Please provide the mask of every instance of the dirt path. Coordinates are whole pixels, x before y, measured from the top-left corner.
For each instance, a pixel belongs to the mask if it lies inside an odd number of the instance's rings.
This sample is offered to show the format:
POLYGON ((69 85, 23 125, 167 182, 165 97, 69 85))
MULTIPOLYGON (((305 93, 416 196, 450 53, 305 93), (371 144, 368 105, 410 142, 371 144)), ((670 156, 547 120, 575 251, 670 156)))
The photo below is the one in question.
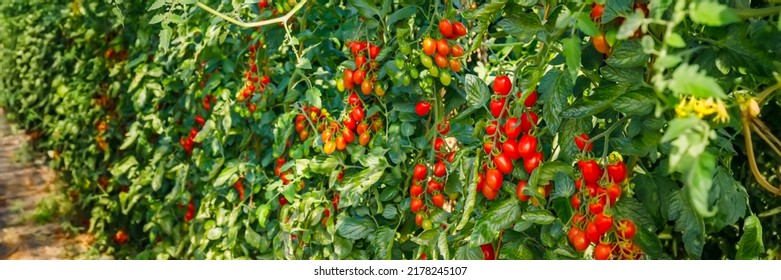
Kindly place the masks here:
POLYGON ((60 223, 56 218, 47 222, 41 222, 41 216, 48 214, 38 212, 40 204, 50 201, 57 188, 55 173, 47 167, 43 157, 24 159, 31 156, 25 149, 28 139, 25 134, 15 129, 6 121, 2 109, 0 109, 0 259, 69 259, 76 258, 88 249, 86 234, 73 236, 61 229, 60 223))

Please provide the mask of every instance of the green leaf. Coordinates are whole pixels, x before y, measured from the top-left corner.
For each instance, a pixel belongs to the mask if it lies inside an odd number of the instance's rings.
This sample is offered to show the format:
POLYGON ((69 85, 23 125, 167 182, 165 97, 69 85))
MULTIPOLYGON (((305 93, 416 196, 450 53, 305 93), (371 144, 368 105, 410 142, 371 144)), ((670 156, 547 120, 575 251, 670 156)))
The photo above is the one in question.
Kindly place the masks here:
POLYGON ((608 23, 618 17, 622 17, 627 15, 631 13, 632 11, 633 0, 611 0, 609 1, 605 1, 605 4, 601 21, 603 25, 604 24, 608 23))
POLYGON ((500 230, 487 219, 481 219, 475 226, 472 230, 470 236, 470 247, 475 247, 491 242, 497 238, 500 230))
POLYGON ((746 191, 744 187, 730 175, 729 171, 723 167, 719 167, 713 180, 713 187, 711 191, 711 197, 715 196, 717 213, 713 218, 708 220, 716 230, 720 230, 725 227, 736 223, 739 219, 744 217, 748 208, 746 191))
POLYGON ((330 174, 339 165, 339 161, 336 157, 320 156, 315 156, 309 163, 308 168, 314 173, 326 175, 330 174))
POLYGON ((673 72, 669 87, 677 96, 690 95, 699 98, 708 98, 713 97, 723 99, 727 97, 723 90, 719 85, 714 78, 707 76, 703 71, 699 71, 699 67, 695 65, 682 64, 673 72))
POLYGON ((403 19, 406 19, 414 15, 417 11, 417 10, 416 6, 407 6, 396 11, 388 17, 386 23, 388 26, 392 26, 397 22, 403 19))
POLYGON ((156 10, 160 8, 164 5, 165 5, 166 1, 167 0, 156 0, 148 9, 147 11, 152 11, 156 10))
POLYGON ((234 176, 238 171, 239 165, 235 164, 226 167, 222 170, 214 182, 214 186, 222 186, 226 184, 226 183, 233 184, 238 178, 238 176, 234 176))
POLYGON ((499 259, 510 260, 532 260, 534 257, 533 253, 529 247, 519 240, 514 240, 507 243, 503 243, 499 253, 499 259))
POLYGON ((538 15, 531 13, 517 13, 506 17, 497 23, 506 33, 517 38, 522 41, 528 41, 531 37, 535 36, 538 31, 542 30, 542 25, 538 15))
POLYGON ((207 120, 203 127, 197 134, 193 139, 193 142, 198 143, 202 143, 206 138, 206 137, 210 135, 215 125, 214 121, 210 120, 207 120))
POLYGON ((447 231, 443 231, 439 234, 437 242, 437 246, 441 255, 442 255, 442 258, 446 260, 450 259, 450 255, 447 238, 448 234, 447 231))
POLYGON ((740 18, 731 10, 726 6, 714 1, 700 1, 695 4, 693 9, 689 11, 690 18, 696 23, 711 26, 720 26, 732 23, 739 22, 740 18))
POLYGON ((667 177, 653 174, 638 174, 631 179, 635 186, 634 190, 638 200, 643 204, 650 215, 654 218, 656 226, 659 227, 667 223, 668 219, 669 199, 670 195, 674 190, 678 189, 676 183, 667 177))
POLYGON ((369 19, 375 16, 380 16, 380 10, 374 5, 373 1, 361 0, 348 0, 349 5, 357 9, 359 14, 363 17, 369 19))
POLYGON ((628 85, 622 84, 612 85, 600 87, 595 89, 592 95, 581 98, 565 109, 559 114, 565 118, 577 118, 590 117, 610 108, 612 102, 626 91, 628 85))
POLYGON ((554 183, 554 190, 551 195, 551 199, 562 197, 568 197, 572 196, 575 192, 575 186, 574 182, 571 177, 564 172, 557 172, 555 176, 554 183))
POLYGON ((669 197, 669 210, 668 215, 670 220, 675 221, 675 231, 682 232, 684 247, 691 258, 698 259, 701 257, 705 239, 705 225, 703 219, 699 217, 690 204, 689 199, 685 197, 685 192, 681 191, 676 191, 669 197))
POLYGON ((222 228, 220 227, 215 227, 208 231, 207 236, 208 239, 211 240, 216 240, 220 238, 222 236, 223 232, 222 228))
POLYGON ((644 83, 644 76, 645 68, 640 67, 626 68, 618 68, 610 66, 605 66, 600 68, 600 72, 605 79, 619 83, 634 84, 644 83))
POLYGON ((376 226, 372 220, 366 217, 350 217, 343 220, 340 224, 337 231, 340 236, 353 240, 356 240, 366 238, 370 234, 375 231, 376 226))
POLYGON ((647 62, 650 56, 644 52, 641 43, 637 41, 623 41, 614 48, 613 52, 606 61, 607 64, 614 67, 626 68, 644 66, 647 62))
POLYGON ((587 36, 593 36, 598 34, 599 30, 596 24, 595 24, 587 13, 580 13, 580 14, 577 19, 578 20, 577 25, 578 28, 587 36))
POLYGON ((473 11, 464 12, 464 17, 470 19, 490 20, 495 14, 503 9, 508 1, 506 0, 491 0, 490 2, 480 6, 477 10, 473 11))
POLYGON ((467 74, 464 79, 467 104, 469 108, 460 113, 457 119, 463 118, 467 116, 472 112, 480 108, 483 108, 490 99, 490 93, 487 85, 481 80, 476 76, 472 74, 467 74))
POLYGON ((390 220, 394 219, 396 218, 398 213, 396 210, 396 206, 392 204, 388 204, 390 205, 386 205, 384 209, 382 214, 383 218, 390 220))
POLYGON ((665 43, 671 47, 678 48, 682 48, 686 46, 686 44, 683 38, 677 33, 672 32, 674 33, 670 33, 668 37, 666 38, 665 43))
POLYGON ((693 127, 697 126, 701 120, 693 117, 687 118, 677 118, 672 120, 668 123, 668 127, 661 141, 662 142, 668 142, 679 137, 693 127))
POLYGON ((373 247, 375 252, 375 259, 390 260, 392 255, 392 251, 394 240, 395 234, 396 232, 392 229, 385 226, 382 226, 375 231, 369 236, 369 240, 373 247))
POLYGON ((134 156, 130 155, 131 156, 127 156, 122 160, 117 163, 112 167, 110 171, 113 176, 118 177, 129 172, 132 168, 137 166, 138 162, 134 156))
POLYGON ((558 132, 559 127, 561 123, 561 113, 567 105, 567 101, 569 97, 573 96, 573 91, 574 81, 570 75, 564 75, 559 69, 554 69, 547 72, 541 79, 539 88, 540 96, 543 105, 543 115, 542 119, 544 119, 550 132, 554 133, 558 132))
POLYGON ((745 260, 757 259, 764 251, 764 246, 762 238, 762 226, 757 216, 752 215, 745 219, 743 227, 743 233, 737 244, 737 248, 736 259, 745 260))
POLYGON ((641 11, 636 11, 627 16, 624 21, 618 30, 616 35, 616 39, 620 40, 624 40, 629 38, 633 36, 637 29, 641 27, 642 24, 645 19, 645 14, 641 11))
POLYGON ((267 204, 263 204, 258 207, 256 213, 256 217, 257 215, 258 222, 261 227, 265 227, 266 226, 266 222, 270 212, 270 206, 267 204))
POLYGON ((366 191, 378 181, 379 181, 385 172, 385 166, 367 166, 367 168, 357 173, 350 176, 346 176, 342 184, 338 185, 337 189, 340 193, 342 198, 340 205, 344 207, 355 205, 361 198, 366 191))
POLYGON ((545 210, 534 210, 536 211, 526 212, 521 215, 521 218, 529 222, 536 224, 545 225, 551 224, 557 219, 554 215, 549 212, 545 210))
POLYGON ((580 48, 581 39, 576 35, 570 38, 566 38, 562 40, 563 48, 563 53, 566 59, 566 63, 567 69, 571 77, 570 78, 574 81, 577 77, 580 70, 581 52, 581 46, 580 48))
POLYGON ((715 209, 710 209, 709 203, 708 203, 710 191, 713 185, 713 178, 716 166, 716 157, 709 152, 705 152, 696 157, 695 165, 689 167, 688 172, 684 173, 684 178, 685 188, 688 192, 688 196, 692 206, 698 214, 703 217, 711 217, 715 215, 717 210, 715 209))
POLYGON ((456 252, 455 259, 460 260, 483 260, 483 255, 481 249, 478 247, 463 246, 459 246, 456 250, 456 252))
POLYGON ((484 219, 489 219, 495 228, 501 229, 505 229, 510 227, 521 215, 522 209, 516 197, 511 197, 507 199, 498 203, 493 204, 493 205, 485 215, 484 219))
POLYGON ((612 104, 614 109, 619 112, 629 115, 646 115, 651 113, 654 109, 656 104, 656 100, 653 94, 650 90, 640 90, 638 91, 631 91, 624 94, 613 100, 612 104))

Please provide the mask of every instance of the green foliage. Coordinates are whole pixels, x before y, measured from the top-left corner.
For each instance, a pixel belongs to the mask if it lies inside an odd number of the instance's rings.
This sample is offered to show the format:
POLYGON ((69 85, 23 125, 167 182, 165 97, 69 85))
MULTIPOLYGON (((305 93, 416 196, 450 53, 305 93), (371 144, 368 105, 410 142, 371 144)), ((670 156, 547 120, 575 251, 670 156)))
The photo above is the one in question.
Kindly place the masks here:
POLYGON ((779 162, 774 146, 741 141, 747 100, 762 97, 760 118, 771 132, 781 129, 775 114, 781 106, 772 90, 781 71, 781 40, 775 4, 757 3, 751 9, 722 1, 650 1, 627 0, 606 1, 601 17, 592 17, 592 4, 581 1, 477 1, 473 8, 458 1, 276 1, 261 9, 256 1, 199 1, 222 13, 223 18, 196 5, 196 1, 70 1, 10 0, 0 3, 0 104, 10 118, 36 137, 35 150, 49 153, 51 163, 70 185, 64 192, 88 218, 82 222, 96 238, 96 249, 120 258, 149 259, 419 259, 424 252, 429 259, 482 259, 481 245, 497 249, 499 259, 567 259, 594 258, 574 249, 567 233, 584 228, 574 220, 602 198, 589 194, 576 161, 593 157, 603 169, 619 160, 609 152, 620 153, 627 168, 627 181, 613 182, 609 174, 597 174, 602 193, 615 183, 622 195, 603 211, 638 227, 632 240, 613 240, 618 228, 611 226, 607 240, 619 246, 638 245, 641 259, 768 259, 777 257, 781 246, 772 235, 778 227, 778 198, 758 187, 745 149, 752 144, 761 175, 770 178, 779 162), (540 119, 526 124, 541 156, 540 166, 526 167, 529 156, 515 160, 496 189, 486 191, 487 171, 499 165, 493 157, 506 152, 509 116, 522 120, 532 112, 540 119), (444 68, 420 46, 424 38, 442 39, 437 23, 444 18, 465 24, 467 36, 446 40, 448 47, 462 46, 464 56, 446 55, 444 68), (365 64, 368 92, 353 78, 345 85, 347 70, 358 70, 352 44, 366 41, 379 48, 365 64), (253 22, 286 16, 289 20, 245 29, 224 18, 253 22), (499 76, 507 76, 512 85, 508 95, 495 92, 499 76), (592 149, 582 153, 575 140, 580 133, 590 136, 592 149), (425 180, 412 179, 417 163, 428 166, 425 180), (367 139, 347 124, 358 114, 367 139), (416 114, 421 100, 432 105, 428 114, 416 114), (443 163, 447 174, 435 179, 434 165, 443 163), (413 214, 410 206, 421 198, 425 209, 413 214), (419 198, 409 195, 415 185, 427 189, 419 198), (114 238, 120 232, 130 236, 127 244, 114 238), (486 132, 495 120, 499 125, 496 135, 486 132), (535 91, 539 99, 533 104, 523 104, 535 91), (351 131, 356 141, 338 144, 351 131), (518 199, 518 182, 527 182, 518 199), (434 196, 441 195, 443 205, 437 208, 434 196), (573 208, 573 198, 588 198, 573 208), (451 131, 439 133, 446 120, 451 131), (594 40, 604 34, 604 45, 594 40), (353 91, 359 100, 349 101, 353 91))

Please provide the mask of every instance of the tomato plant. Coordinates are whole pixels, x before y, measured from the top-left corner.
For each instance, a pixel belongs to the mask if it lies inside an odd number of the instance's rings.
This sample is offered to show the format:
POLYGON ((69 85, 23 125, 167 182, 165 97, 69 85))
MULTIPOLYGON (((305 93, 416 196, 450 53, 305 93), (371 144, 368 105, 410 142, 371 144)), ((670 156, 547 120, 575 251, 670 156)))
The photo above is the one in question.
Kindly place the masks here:
POLYGON ((732 1, 504 1, 397 1, 375 0, 322 1, 188 1, 76 1, 10 0, 0 3, 0 104, 10 119, 34 136, 36 151, 44 152, 69 186, 64 189, 87 219, 78 222, 95 237, 95 248, 120 258, 218 259, 775 259, 781 246, 773 234, 778 227, 779 188, 776 174, 781 148, 778 140, 781 78, 779 5, 770 1, 749 4, 732 1))

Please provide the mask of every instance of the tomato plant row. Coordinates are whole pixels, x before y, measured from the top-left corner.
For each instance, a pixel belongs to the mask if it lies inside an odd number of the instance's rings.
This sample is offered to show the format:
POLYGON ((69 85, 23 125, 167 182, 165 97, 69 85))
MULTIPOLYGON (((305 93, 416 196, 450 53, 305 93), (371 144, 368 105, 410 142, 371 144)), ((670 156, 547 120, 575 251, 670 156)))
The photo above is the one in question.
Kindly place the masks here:
POLYGON ((418 1, 360 0, 338 1, 233 1, 189 0, 61 2, 11 0, 0 4, 2 67, 9 70, 0 75, 0 106, 36 138, 36 149, 44 151, 70 184, 66 191, 88 216, 80 225, 96 236, 95 248, 122 258, 197 259, 699 259, 778 259, 778 187, 772 185, 781 147, 774 134, 781 126, 772 113, 778 111, 781 68, 779 6, 728 1, 505 1, 418 1))

